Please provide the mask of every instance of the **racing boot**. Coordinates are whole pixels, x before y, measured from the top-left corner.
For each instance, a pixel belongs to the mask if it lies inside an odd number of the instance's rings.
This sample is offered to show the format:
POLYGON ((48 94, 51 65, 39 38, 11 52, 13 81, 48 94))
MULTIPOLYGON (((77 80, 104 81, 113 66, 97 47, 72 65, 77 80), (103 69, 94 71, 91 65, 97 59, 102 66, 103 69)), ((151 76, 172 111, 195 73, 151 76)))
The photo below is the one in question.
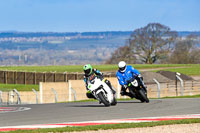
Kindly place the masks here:
POLYGON ((109 80, 106 79, 105 82, 110 88, 114 95, 115 93, 117 92, 113 89, 111 84, 109 80))
POLYGON ((93 94, 89 91, 87 91, 86 95, 89 99, 90 98, 96 99, 93 94))
POLYGON ((121 93, 121 96, 127 95, 125 94, 127 93, 121 90, 120 95, 121 93))
POLYGON ((120 92, 121 96, 127 95, 126 88, 125 84, 124 86, 121 86, 121 91, 120 92))
POLYGON ((128 93, 127 92, 127 96, 128 96, 132 99, 136 97, 135 94, 134 92, 134 94, 128 93))
POLYGON ((120 96, 129 96, 132 100, 135 96, 128 92, 121 90, 120 94, 122 95, 120 96))

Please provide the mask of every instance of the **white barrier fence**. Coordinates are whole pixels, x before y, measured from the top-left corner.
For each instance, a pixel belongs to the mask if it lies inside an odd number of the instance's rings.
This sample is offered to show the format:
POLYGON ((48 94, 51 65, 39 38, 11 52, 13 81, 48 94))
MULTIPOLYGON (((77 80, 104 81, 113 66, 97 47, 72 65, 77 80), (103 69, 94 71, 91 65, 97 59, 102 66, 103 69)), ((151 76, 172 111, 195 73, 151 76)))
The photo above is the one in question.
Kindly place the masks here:
MULTIPOLYGON (((32 88, 32 92, 18 92, 18 90, 14 89, 13 91, 5 92, 0 91, 0 104, 26 104, 26 103, 30 104, 47 103, 68 102, 79 100, 83 100, 87 99, 86 95, 86 91, 84 82, 80 80, 71 80, 67 82, 53 83, 46 83, 42 82, 40 83, 39 92, 32 88)), ((200 82, 198 81, 183 81, 180 77, 179 75, 175 75, 180 82, 180 86, 176 83, 175 85, 174 82, 164 83, 159 83, 157 79, 154 78, 155 84, 151 84, 147 85, 148 87, 148 97, 151 98, 159 98, 167 96, 176 96, 193 95, 200 94, 200 82)), ((127 97, 121 97, 120 95, 120 91, 121 87, 118 83, 116 79, 116 81, 110 79, 114 89, 116 90, 117 98, 129 98, 127 97)))

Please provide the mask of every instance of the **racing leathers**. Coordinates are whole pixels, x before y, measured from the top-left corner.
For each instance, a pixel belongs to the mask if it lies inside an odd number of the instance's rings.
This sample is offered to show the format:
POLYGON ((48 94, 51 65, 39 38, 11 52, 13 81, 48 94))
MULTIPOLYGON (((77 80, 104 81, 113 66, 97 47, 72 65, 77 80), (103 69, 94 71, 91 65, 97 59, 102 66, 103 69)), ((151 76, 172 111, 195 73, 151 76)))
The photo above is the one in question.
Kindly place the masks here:
POLYGON ((140 72, 136 69, 135 70, 132 66, 128 65, 127 64, 126 69, 124 72, 122 72, 119 70, 118 70, 116 75, 118 79, 119 83, 121 86, 121 91, 120 93, 123 97, 123 95, 127 95, 131 97, 133 97, 130 93, 126 92, 127 86, 128 88, 128 83, 126 81, 135 77, 136 76, 140 76, 140 72))
MULTIPOLYGON (((92 69, 92 73, 90 75, 86 75, 85 73, 84 78, 84 80, 86 85, 86 89, 89 90, 87 87, 88 86, 87 83, 89 77, 94 74, 100 78, 102 81, 104 77, 103 78, 103 73, 96 69, 92 69)), ((113 92, 115 95, 115 90, 113 90, 111 85, 110 81, 106 79, 105 82, 110 88, 113 92)), ((95 100, 95 98, 90 91, 87 91, 86 96, 89 98, 94 98, 95 100)))

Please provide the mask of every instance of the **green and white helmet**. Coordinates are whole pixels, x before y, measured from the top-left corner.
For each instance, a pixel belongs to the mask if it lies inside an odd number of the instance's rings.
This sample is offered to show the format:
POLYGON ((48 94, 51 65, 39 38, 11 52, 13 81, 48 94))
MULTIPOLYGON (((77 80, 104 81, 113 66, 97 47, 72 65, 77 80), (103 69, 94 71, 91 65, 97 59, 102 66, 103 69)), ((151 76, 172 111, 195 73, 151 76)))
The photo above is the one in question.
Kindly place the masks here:
POLYGON ((92 72, 92 66, 89 64, 87 64, 83 66, 83 69, 86 75, 90 75, 92 72))

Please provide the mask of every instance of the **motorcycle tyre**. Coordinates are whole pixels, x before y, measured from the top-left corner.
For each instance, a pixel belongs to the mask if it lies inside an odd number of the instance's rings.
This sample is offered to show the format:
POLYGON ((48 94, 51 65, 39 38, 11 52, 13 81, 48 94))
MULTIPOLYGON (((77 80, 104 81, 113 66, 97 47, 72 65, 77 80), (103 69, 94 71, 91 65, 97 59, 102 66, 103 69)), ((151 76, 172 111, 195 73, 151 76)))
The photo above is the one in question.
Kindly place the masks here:
POLYGON ((117 104, 117 101, 115 97, 114 97, 112 102, 111 105, 114 106, 117 104))
POLYGON ((109 101, 107 101, 103 93, 101 92, 97 94, 97 95, 101 102, 102 103, 107 107, 111 106, 110 105, 109 101))
POLYGON ((129 96, 131 99, 135 97, 134 94, 133 90, 131 89, 129 89, 129 91, 131 95, 131 96, 129 96), (134 97, 131 97, 132 95, 134 97))
POLYGON ((139 91, 139 92, 141 96, 142 99, 141 102, 146 101, 144 102, 149 103, 149 100, 141 88, 139 91))

